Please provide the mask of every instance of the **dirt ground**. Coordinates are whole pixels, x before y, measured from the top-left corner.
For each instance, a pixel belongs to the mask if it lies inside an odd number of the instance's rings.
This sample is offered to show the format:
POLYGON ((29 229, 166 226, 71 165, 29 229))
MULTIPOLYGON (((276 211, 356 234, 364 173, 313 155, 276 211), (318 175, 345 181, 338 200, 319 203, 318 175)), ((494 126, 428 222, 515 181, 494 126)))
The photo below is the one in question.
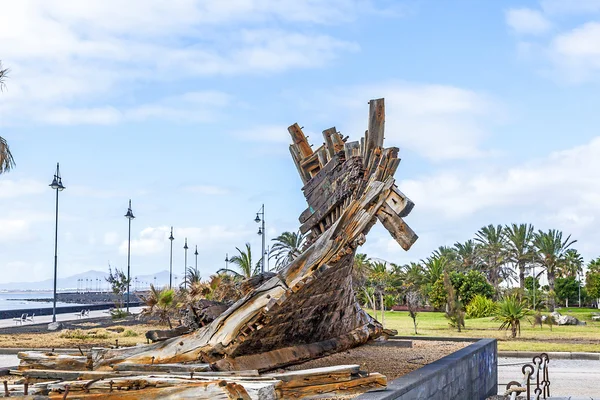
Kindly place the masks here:
POLYGON ((147 342, 144 334, 150 329, 166 329, 168 328, 137 320, 132 317, 117 320, 113 320, 109 317, 103 317, 63 322, 63 329, 57 332, 49 332, 46 324, 38 324, 9 327, 0 329, 0 348, 14 347, 33 348, 75 348, 79 346, 83 349, 94 347, 107 347, 115 345, 117 340, 120 345, 129 346, 147 342))
POLYGON ((361 365, 361 369, 370 372, 377 372, 386 376, 389 381, 422 367, 471 344, 467 342, 454 342, 432 341, 413 340, 413 348, 404 348, 383 344, 369 344, 325 357, 286 368, 290 370, 295 370, 324 367, 338 365, 356 364, 361 365))

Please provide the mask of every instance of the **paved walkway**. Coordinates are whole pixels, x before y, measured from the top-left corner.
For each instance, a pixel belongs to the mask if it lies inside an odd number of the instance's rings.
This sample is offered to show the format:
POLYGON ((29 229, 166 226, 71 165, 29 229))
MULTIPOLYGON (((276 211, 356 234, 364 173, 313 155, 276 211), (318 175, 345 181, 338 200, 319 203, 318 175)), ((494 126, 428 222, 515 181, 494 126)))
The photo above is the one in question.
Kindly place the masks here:
MULTIPOLYGON (((595 399, 600 400, 600 360, 562 360, 550 359, 549 369, 550 387, 552 398, 577 400, 582 399, 595 399)), ((498 374, 499 394, 503 394, 505 390, 507 383, 511 381, 520 381, 522 377, 521 369, 524 364, 531 363, 531 359, 507 358, 498 358, 498 374)))
MULTIPOLYGON (((52 322, 52 315, 45 316, 34 316, 34 322, 29 322, 23 323, 23 326, 27 325, 38 324, 46 324, 52 322)), ((62 314, 56 314, 57 321, 69 321, 81 319, 74 313, 66 313, 62 314)), ((109 315, 107 310, 98 310, 96 311, 90 311, 89 315, 83 319, 105 317, 109 315)), ((0 328, 19 326, 21 323, 16 322, 12 319, 2 319, 0 322, 0 328)), ((139 314, 143 307, 132 307, 129 311, 133 314, 139 314)), ((86 307, 82 307, 83 310, 86 307)))

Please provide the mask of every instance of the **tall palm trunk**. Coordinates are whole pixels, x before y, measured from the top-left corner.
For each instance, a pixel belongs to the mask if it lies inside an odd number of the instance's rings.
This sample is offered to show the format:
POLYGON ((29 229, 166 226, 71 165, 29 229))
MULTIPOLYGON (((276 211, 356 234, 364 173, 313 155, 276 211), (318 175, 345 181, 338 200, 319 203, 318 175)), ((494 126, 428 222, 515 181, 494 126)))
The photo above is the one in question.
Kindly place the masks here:
POLYGON ((520 289, 521 293, 524 293, 525 287, 525 265, 524 263, 520 263, 518 264, 519 274, 519 281, 520 289))
POLYGON ((551 296, 549 296, 548 301, 548 306, 551 313, 555 310, 555 283, 556 277, 554 271, 547 271, 547 274, 549 290, 551 292, 551 296))

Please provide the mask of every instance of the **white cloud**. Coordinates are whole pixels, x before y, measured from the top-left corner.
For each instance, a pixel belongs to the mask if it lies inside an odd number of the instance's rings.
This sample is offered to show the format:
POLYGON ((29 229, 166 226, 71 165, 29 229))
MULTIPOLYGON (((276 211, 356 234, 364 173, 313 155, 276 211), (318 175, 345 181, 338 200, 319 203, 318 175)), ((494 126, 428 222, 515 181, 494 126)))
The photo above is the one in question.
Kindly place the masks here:
POLYGON ((31 226, 30 222, 24 219, 4 219, 0 219, 0 226, 2 226, 2 229, 0 229, 0 242, 10 242, 30 240, 33 236, 31 230, 31 226))
MULTIPOLYGON (((190 249, 197 244, 199 249, 209 249, 224 242, 243 242, 245 238, 254 236, 256 232, 241 228, 233 228, 217 225, 205 227, 194 227, 174 228, 173 235, 178 244, 178 247, 183 247, 184 239, 187 238, 190 249)), ((139 237, 131 240, 131 253, 139 256, 150 255, 164 252, 170 244, 168 238, 170 234, 170 227, 166 226, 145 228, 140 232, 139 237)), ((127 254, 128 240, 123 240, 119 247, 119 252, 124 255, 127 254)), ((191 249, 189 257, 193 251, 191 249)))
POLYGON ((330 99, 332 108, 338 104, 347 108, 350 123, 345 124, 353 130, 341 133, 351 135, 351 140, 357 140, 356 134, 366 129, 368 110, 365 99, 384 98, 386 103, 386 145, 409 149, 434 161, 476 158, 491 154, 480 147, 487 135, 489 127, 493 121, 500 119, 500 107, 484 94, 461 88, 447 85, 421 84, 390 82, 383 84, 379 84, 342 90, 330 99))
POLYGON ((589 225, 593 220, 600 218, 600 211, 596 208, 600 197, 600 188, 594 183, 600 171, 600 137, 585 145, 554 153, 545 158, 507 169, 501 168, 478 172, 470 170, 443 172, 419 179, 402 181, 402 190, 414 200, 420 210, 454 220, 460 219, 484 210, 490 211, 518 207, 528 207, 535 212, 552 218, 570 222, 581 227, 589 225))
POLYGON ((116 232, 106 232, 104 235, 103 243, 108 246, 112 246, 116 245, 119 241, 120 235, 116 232))
POLYGON ((4 180, 3 178, 0 182, 0 199, 6 199, 38 194, 41 193, 47 189, 47 183, 43 183, 39 181, 28 179, 16 181, 14 180, 4 180))
POLYGON ((600 0, 541 0, 540 3, 545 12, 551 14, 583 14, 599 12, 600 10, 600 0))
POLYGON ((551 58, 559 70, 570 79, 576 81, 582 81, 593 78, 600 70, 600 23, 596 22, 589 22, 570 31, 561 33, 554 38, 549 47, 551 58))
POLYGON ((538 35, 546 33, 551 28, 551 24, 545 16, 539 11, 526 8, 519 8, 517 9, 509 9, 505 15, 507 24, 518 34, 525 34, 538 35))
POLYGON ((215 104, 195 103, 194 113, 177 105, 157 103, 128 106, 114 103, 128 91, 129 84, 142 82, 152 84, 195 76, 270 73, 299 68, 315 68, 329 63, 343 53, 358 50, 356 44, 315 32, 314 25, 348 23, 363 13, 380 12, 370 1, 348 0, 286 0, 280 1, 250 0, 219 2, 204 0, 181 0, 165 3, 159 0, 131 0, 126 7, 114 0, 81 2, 65 0, 24 0, 4 5, 0 18, 0 46, 4 63, 12 69, 7 91, 0 102, 0 111, 7 123, 28 122, 34 114, 34 120, 52 124, 113 124, 118 122, 151 118, 205 120, 213 115, 215 104))

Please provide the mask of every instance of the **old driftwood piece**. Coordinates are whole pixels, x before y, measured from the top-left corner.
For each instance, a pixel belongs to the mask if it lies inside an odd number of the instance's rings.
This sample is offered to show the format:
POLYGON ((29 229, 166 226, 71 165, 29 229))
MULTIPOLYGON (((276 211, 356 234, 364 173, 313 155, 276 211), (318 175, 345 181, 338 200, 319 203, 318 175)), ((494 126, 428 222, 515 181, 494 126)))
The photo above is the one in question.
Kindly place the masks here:
POLYGON ((284 269, 245 295, 211 323, 189 334, 146 346, 93 351, 93 368, 106 368, 122 362, 145 364, 159 363, 202 362, 211 363, 214 369, 257 369, 263 371, 317 357, 361 344, 382 334, 382 326, 359 307, 352 290, 351 277, 355 249, 364 242, 371 228, 378 219, 404 249, 409 249, 418 237, 402 219, 411 211, 413 204, 395 185, 393 176, 399 164, 398 148, 383 148, 385 110, 383 98, 370 101, 369 128, 363 141, 349 143, 333 128, 323 131, 324 144, 314 152, 298 123, 290 126, 289 131, 293 141, 290 150, 304 184, 303 191, 309 206, 300 216, 301 230, 310 233, 308 243, 302 254, 284 269))
POLYGON ((165 330, 151 330, 146 332, 145 337, 149 340, 153 342, 157 342, 166 340, 171 338, 180 336, 189 333, 190 329, 186 326, 180 326, 173 329, 165 330))
POLYGON ((61 399, 65 398, 84 399, 150 399, 154 398, 169 399, 191 398, 198 399, 255 399, 259 400, 301 398, 330 398, 349 395, 386 387, 386 378, 380 374, 361 371, 358 365, 341 365, 338 366, 260 375, 255 371, 209 372, 187 375, 174 374, 166 372, 151 374, 141 372, 131 376, 114 376, 118 372, 108 373, 87 371, 79 375, 73 371, 30 370, 17 372, 31 378, 35 377, 62 380, 21 385, 8 385, 7 388, 12 398, 28 393, 38 399, 61 399))

